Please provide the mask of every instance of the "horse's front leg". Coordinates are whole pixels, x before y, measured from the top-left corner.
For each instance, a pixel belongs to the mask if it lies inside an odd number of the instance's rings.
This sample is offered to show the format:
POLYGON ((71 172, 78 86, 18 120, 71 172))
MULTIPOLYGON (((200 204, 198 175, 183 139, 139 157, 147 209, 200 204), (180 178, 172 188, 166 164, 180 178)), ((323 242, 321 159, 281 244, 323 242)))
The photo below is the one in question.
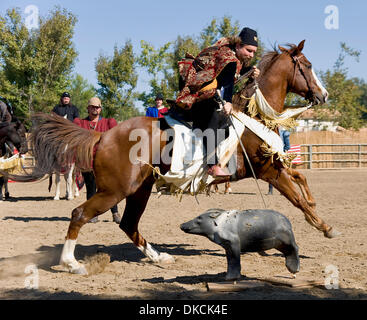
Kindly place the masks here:
POLYGON ((315 201, 308 186, 306 177, 298 171, 294 169, 290 168, 287 168, 287 172, 291 178, 292 181, 296 183, 299 187, 301 191, 303 196, 309 205, 314 209, 315 209, 316 205, 315 201))
POLYGON ((272 176, 265 180, 272 184, 275 188, 289 200, 291 201, 293 205, 302 210, 305 216, 306 221, 313 226, 318 230, 324 233, 324 236, 328 238, 332 238, 340 234, 327 224, 319 217, 317 215, 315 211, 301 195, 297 191, 294 184, 292 182, 291 178, 288 174, 286 169, 276 170, 274 167, 274 170, 269 170, 266 176, 272 176))
POLYGON ((166 253, 162 253, 157 250, 150 245, 141 235, 138 230, 138 224, 141 217, 146 207, 146 205, 150 196, 152 188, 154 181, 147 181, 153 179, 148 178, 138 189, 135 193, 131 195, 126 198, 126 205, 124 213, 120 223, 120 227, 127 235, 133 242, 138 249, 142 252, 152 261, 156 263, 171 263, 175 261, 174 257, 166 253))

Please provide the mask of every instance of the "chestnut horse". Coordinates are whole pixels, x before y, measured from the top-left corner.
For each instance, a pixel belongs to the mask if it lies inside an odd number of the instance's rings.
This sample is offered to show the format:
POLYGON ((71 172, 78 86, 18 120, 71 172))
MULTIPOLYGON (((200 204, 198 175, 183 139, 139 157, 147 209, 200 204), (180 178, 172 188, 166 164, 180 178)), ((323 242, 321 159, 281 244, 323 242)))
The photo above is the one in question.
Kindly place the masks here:
MULTIPOLYGON (((87 273, 85 267, 74 258, 75 247, 80 228, 94 217, 102 214, 121 201, 126 198, 126 205, 120 227, 140 250, 154 262, 173 262, 174 258, 166 253, 161 253, 151 246, 139 232, 138 225, 152 191, 155 180, 152 167, 153 159, 163 159, 162 154, 167 143, 162 120, 146 117, 139 117, 128 119, 112 129, 103 133, 85 130, 62 118, 52 114, 39 114, 34 116, 34 123, 39 123, 35 127, 31 137, 36 165, 34 174, 29 177, 17 178, 23 181, 30 180, 59 169, 66 163, 76 162, 76 166, 84 170, 94 170, 98 191, 94 196, 73 210, 60 261, 71 273, 87 273), (140 140, 131 134, 137 130, 145 133, 151 147, 148 151, 149 164, 138 160, 142 154, 130 152, 145 138, 140 135, 140 140)), ((281 52, 267 53, 259 64, 261 75, 258 80, 258 84, 267 100, 278 113, 282 111, 287 92, 294 92, 317 104, 326 102, 327 93, 312 70, 311 64, 302 53, 304 40, 298 46, 293 45, 288 49, 280 47, 281 52)), ((281 161, 264 156, 260 146, 264 142, 252 132, 246 128, 241 138, 257 177, 270 183, 294 205, 303 211, 307 221, 330 238, 337 234, 332 228, 316 215, 314 202, 304 177, 296 171, 285 168, 281 161), (301 185, 302 195, 298 192, 292 180, 301 185)), ((236 180, 252 177, 252 173, 240 147, 238 147, 236 180)), ((158 166, 163 175, 169 170, 169 165, 162 160, 158 166)), ((141 153, 148 150, 139 149, 141 153)))

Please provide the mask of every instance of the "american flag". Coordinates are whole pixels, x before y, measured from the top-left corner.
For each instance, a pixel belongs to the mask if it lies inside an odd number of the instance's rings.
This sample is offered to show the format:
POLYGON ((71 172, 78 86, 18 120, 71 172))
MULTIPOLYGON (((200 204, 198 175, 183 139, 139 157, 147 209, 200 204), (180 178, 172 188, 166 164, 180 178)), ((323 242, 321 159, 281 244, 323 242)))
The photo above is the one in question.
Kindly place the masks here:
POLYGON ((297 156, 292 162, 292 164, 300 164, 302 163, 301 154, 300 156, 301 150, 301 145, 297 144, 298 145, 291 145, 291 147, 288 151, 288 153, 296 153, 297 155, 297 156))

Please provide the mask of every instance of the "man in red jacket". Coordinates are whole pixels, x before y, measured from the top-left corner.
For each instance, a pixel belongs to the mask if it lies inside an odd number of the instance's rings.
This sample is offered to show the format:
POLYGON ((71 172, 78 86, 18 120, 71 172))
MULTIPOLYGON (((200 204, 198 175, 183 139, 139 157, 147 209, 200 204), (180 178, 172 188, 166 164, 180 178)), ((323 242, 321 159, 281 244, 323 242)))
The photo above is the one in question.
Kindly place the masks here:
MULTIPOLYGON (((101 115, 102 107, 100 99, 96 97, 94 97, 89 100, 88 105, 88 116, 84 119, 76 118, 73 122, 79 126, 86 129, 91 130, 95 130, 99 132, 104 132, 109 130, 117 125, 117 121, 112 118, 103 118, 101 115)), ((96 192, 96 184, 94 174, 91 170, 91 172, 84 172, 82 173, 85 183, 87 191, 87 200, 93 196, 96 192)), ((121 216, 119 215, 117 205, 116 205, 111 208, 111 210, 113 217, 113 221, 119 224, 121 220, 121 216)), ((98 216, 88 221, 93 223, 98 222, 98 216)))

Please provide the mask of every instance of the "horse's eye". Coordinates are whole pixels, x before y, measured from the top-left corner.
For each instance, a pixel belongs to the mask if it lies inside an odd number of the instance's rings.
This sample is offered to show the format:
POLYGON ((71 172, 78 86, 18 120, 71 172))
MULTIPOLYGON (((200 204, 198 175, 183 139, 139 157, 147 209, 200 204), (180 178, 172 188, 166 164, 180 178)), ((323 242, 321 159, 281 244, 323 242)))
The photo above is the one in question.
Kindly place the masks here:
POLYGON ((308 65, 307 66, 308 69, 312 69, 312 64, 310 64, 308 65))

